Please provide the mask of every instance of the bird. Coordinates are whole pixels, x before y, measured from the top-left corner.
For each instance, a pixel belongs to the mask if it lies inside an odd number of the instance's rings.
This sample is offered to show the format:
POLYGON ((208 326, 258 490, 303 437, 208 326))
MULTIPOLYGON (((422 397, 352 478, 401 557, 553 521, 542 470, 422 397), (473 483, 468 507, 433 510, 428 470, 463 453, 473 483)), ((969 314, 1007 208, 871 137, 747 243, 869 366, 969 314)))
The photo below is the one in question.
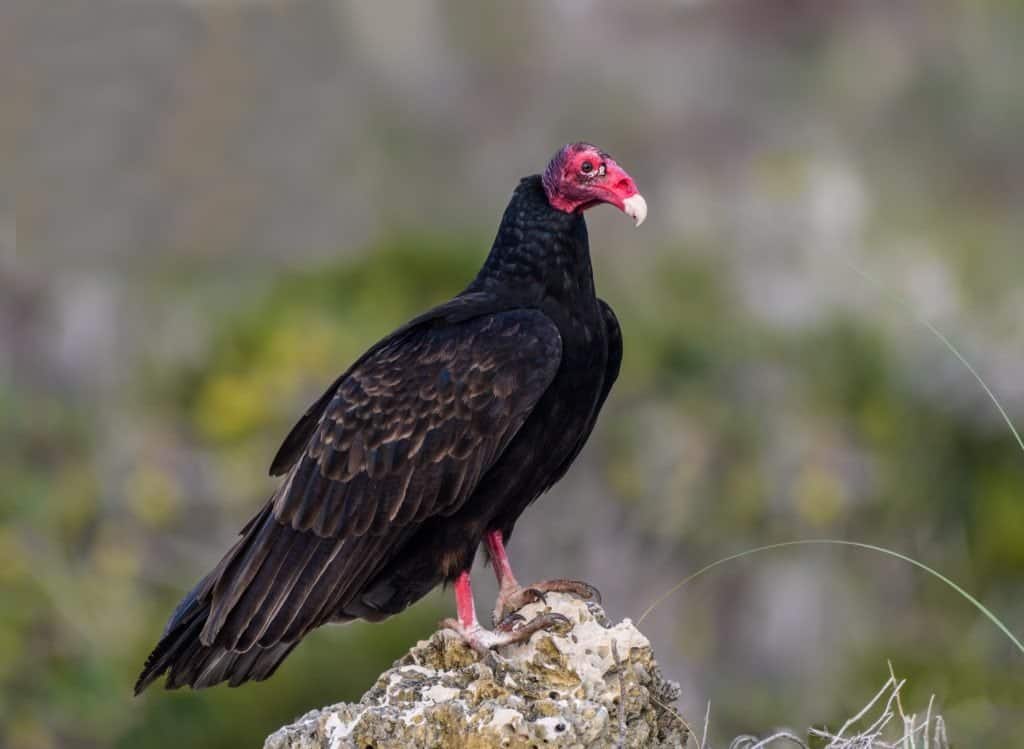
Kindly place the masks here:
POLYGON ((515 577, 505 548, 521 513, 565 475, 587 440, 623 361, 621 329, 612 308, 596 295, 584 211, 604 203, 617 207, 639 226, 647 215, 647 205, 629 174, 605 151, 586 141, 561 146, 542 173, 520 179, 503 214, 494 242, 478 274, 460 294, 409 321, 365 351, 304 413, 285 438, 269 469, 281 482, 220 561, 177 605, 135 684, 136 696, 165 674, 165 688, 203 688, 225 682, 232 687, 269 678, 305 635, 321 625, 361 619, 376 622, 399 613, 441 584, 454 586, 457 616, 441 623, 482 655, 535 632, 571 626, 560 614, 548 612, 526 622, 517 610, 555 590, 597 600, 599 593, 587 583, 557 578, 523 587, 515 577), (490 630, 479 623, 469 571, 483 546, 500 585, 490 630))

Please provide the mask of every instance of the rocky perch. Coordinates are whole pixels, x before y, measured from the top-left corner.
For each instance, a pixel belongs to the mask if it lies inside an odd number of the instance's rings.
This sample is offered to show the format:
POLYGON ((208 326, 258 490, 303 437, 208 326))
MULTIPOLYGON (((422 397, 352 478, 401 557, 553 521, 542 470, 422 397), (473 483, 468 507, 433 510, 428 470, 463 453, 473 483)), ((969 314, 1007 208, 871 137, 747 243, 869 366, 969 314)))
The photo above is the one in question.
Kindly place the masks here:
POLYGON ((627 619, 613 626, 599 605, 554 592, 546 600, 524 607, 520 613, 527 619, 549 610, 564 615, 575 625, 569 633, 537 632, 525 643, 507 646, 483 659, 449 632, 442 631, 419 643, 384 673, 357 704, 343 703, 313 711, 269 736, 263 749, 411 749, 415 747, 453 749, 572 747, 622 747, 651 748, 684 747, 687 735, 686 727, 672 706, 679 694, 678 685, 662 677, 647 638, 627 619))

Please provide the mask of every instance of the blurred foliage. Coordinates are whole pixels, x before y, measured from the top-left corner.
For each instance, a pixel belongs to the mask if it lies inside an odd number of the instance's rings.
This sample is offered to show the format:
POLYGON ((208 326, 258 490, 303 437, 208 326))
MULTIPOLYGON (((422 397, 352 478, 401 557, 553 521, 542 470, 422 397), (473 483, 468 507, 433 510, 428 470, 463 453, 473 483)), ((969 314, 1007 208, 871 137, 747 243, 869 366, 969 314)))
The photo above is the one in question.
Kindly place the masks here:
MULTIPOLYGON (((387 242, 358 261, 282 276, 265 294, 232 311, 213 329, 203 367, 183 369, 138 389, 135 398, 162 401, 162 433, 143 435, 137 461, 113 485, 88 429, 93 415, 82 405, 7 396, 0 475, 5 486, 0 537, 3 618, 0 628, 1 723, 10 746, 115 745, 129 747, 255 745, 270 730, 316 704, 357 697, 411 641, 428 633, 446 606, 435 597, 384 625, 358 625, 315 633, 268 684, 130 699, 130 685, 177 597, 228 542, 209 519, 225 512, 237 526, 271 484, 260 472, 289 423, 345 363, 401 321, 460 290, 480 262, 479 243, 418 239, 387 242), (195 458, 168 462, 167 456, 193 440, 198 453, 211 456, 198 481, 188 479, 195 458), (240 505, 217 508, 217 486, 240 505), (190 539, 193 546, 167 546, 166 539, 190 539)), ((682 543, 699 559, 776 537, 835 535, 889 542, 913 553, 914 534, 904 534, 907 517, 924 517, 929 549, 941 538, 963 536, 964 554, 947 558, 943 569, 998 604, 1003 584, 1012 586, 1024 575, 1022 511, 1019 496, 1022 457, 1005 434, 971 424, 914 391, 914 383, 892 367, 888 344, 877 331, 842 316, 793 335, 775 333, 742 312, 708 264, 671 252, 642 287, 610 285, 629 349, 623 377, 598 438, 612 446, 607 476, 639 531, 682 543), (781 413, 792 431, 775 440, 781 413), (778 392, 767 397, 755 390, 775 381, 778 392), (757 361, 762 371, 744 374, 744 361, 757 361)), ((929 632, 906 626, 897 607, 882 641, 863 643, 850 663, 847 686, 873 683, 878 665, 897 648, 901 670, 952 704, 984 694, 988 706, 971 730, 984 737, 998 722, 998 712, 1024 709, 1015 674, 993 675, 990 660, 1008 651, 997 639, 957 657, 945 650, 973 615, 966 606, 919 580, 921 599, 912 605, 943 612, 929 632), (916 678, 915 670, 930 673, 942 651, 941 678, 916 678)), ((789 695, 766 689, 737 690, 743 701, 716 705, 717 720, 737 725, 785 711, 789 695)), ((852 687, 834 708, 836 717, 857 706, 863 694, 852 687)))
POLYGON ((373 252, 375 262, 324 270, 283 279, 261 304, 216 336, 213 359, 191 378, 190 386, 183 396, 199 434, 219 444, 229 444, 291 419, 299 394, 334 380, 338 373, 338 363, 356 359, 368 342, 388 334, 396 320, 404 320, 458 292, 452 279, 471 279, 480 260, 476 248, 462 241, 422 238, 389 241, 373 252))
POLYGON ((257 467, 269 463, 273 442, 310 399, 373 340, 404 319, 456 292, 455 279, 470 280, 479 258, 464 242, 419 239, 414 242, 398 240, 382 245, 365 261, 283 277, 266 296, 228 314, 211 338, 204 367, 171 373, 138 388, 135 398, 160 402, 165 433, 144 435, 138 458, 116 486, 98 479, 103 460, 88 428, 98 417, 73 403, 35 402, 5 394, 2 442, 15 448, 0 455, 0 477, 8 488, 0 504, 0 609, 6 613, 0 623, 0 719, 5 744, 24 748, 75 745, 172 746, 256 746, 268 732, 312 706, 336 699, 355 699, 410 642, 431 632, 443 611, 431 597, 407 615, 373 628, 361 624, 318 634, 274 676, 274 685, 131 699, 130 686, 172 607, 201 566, 172 552, 181 574, 163 574, 169 560, 159 538, 177 535, 206 540, 213 555, 228 545, 209 519, 222 511, 190 496, 189 471, 177 472, 162 450, 191 440, 214 456, 212 483, 230 485, 229 496, 244 505, 228 512, 239 520, 271 484, 257 467))
MULTIPOLYGON (((397 19, 364 3, 95 3, 37 15, 18 9, 5 29, 30 49, 0 140, 19 168, 17 264, 0 243, 0 743, 16 749, 257 745, 268 732, 314 706, 359 696, 383 668, 452 607, 442 591, 388 623, 330 628, 311 634, 267 684, 130 698, 136 674, 176 601, 213 564, 274 485, 264 472, 290 424, 370 343, 471 280, 513 181, 568 138, 592 137, 626 164, 650 200, 651 219, 635 234, 603 208, 589 219, 599 291, 615 307, 625 334, 625 366, 586 452, 553 494, 587 523, 550 523, 541 504, 524 517, 547 571, 588 558, 614 613, 635 616, 668 585, 718 557, 774 541, 830 536, 889 546, 938 568, 988 604, 1019 634, 1024 626, 1024 458, 974 379, 911 315, 934 321, 984 374, 1019 424, 1024 421, 1022 86, 1022 2, 770 2, 607 4, 413 4, 397 19), (886 301, 848 265, 868 268, 914 312, 886 301)), ((667 675, 684 680, 684 711, 701 712, 711 697, 715 740, 780 723, 841 722, 878 688, 891 657, 915 706, 935 694, 957 746, 1007 747, 1024 733, 1024 667, 1011 646, 948 589, 890 560, 843 548, 777 552, 723 566, 664 603, 649 621, 667 675)), ((3 240, 15 224, 0 212, 3 240)))

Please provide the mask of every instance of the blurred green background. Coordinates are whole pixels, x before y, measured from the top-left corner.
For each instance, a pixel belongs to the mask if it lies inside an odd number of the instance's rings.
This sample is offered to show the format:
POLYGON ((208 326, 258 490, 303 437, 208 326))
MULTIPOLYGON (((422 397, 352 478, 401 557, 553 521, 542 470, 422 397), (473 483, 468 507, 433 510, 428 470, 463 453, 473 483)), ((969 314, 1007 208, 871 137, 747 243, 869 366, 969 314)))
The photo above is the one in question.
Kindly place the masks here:
MULTIPOLYGON (((636 616, 667 587, 707 562, 762 543, 828 536, 889 546, 940 569, 991 606, 1019 634, 1024 631, 1024 455, 976 380, 913 316, 929 319, 960 346, 1017 422, 1024 423, 1024 5, 1018 2, 743 0, 692 2, 365 3, 354 0, 95 0, 50 4, 16 0, 3 8, 4 80, 12 85, 0 134, 7 187, 0 215, 0 747, 256 747, 266 734, 310 708, 361 695, 380 671, 452 610, 451 592, 438 592, 396 620, 316 631, 266 684, 131 697, 131 684, 176 600, 209 568, 274 486, 265 469, 292 421, 361 350, 415 313, 463 288, 479 266, 516 179, 541 169, 560 143, 589 138, 611 152, 635 178, 650 204, 650 219, 639 231, 609 208, 588 217, 599 292, 617 309, 625 334, 625 366, 593 438, 571 474, 522 518, 509 550, 523 580, 577 576, 599 586, 612 617, 636 616), (903 301, 896 304, 854 269, 863 269, 903 301)), ((683 682, 682 713, 698 723, 710 699, 713 737, 840 722, 867 701, 894 668, 911 680, 903 703, 922 707, 934 693, 958 746, 1013 746, 1024 729, 1024 657, 958 595, 898 560, 846 548, 806 547, 772 552, 716 569, 661 605, 644 624, 668 676, 683 682)), ((479 602, 493 600, 489 571, 480 570, 479 602)))

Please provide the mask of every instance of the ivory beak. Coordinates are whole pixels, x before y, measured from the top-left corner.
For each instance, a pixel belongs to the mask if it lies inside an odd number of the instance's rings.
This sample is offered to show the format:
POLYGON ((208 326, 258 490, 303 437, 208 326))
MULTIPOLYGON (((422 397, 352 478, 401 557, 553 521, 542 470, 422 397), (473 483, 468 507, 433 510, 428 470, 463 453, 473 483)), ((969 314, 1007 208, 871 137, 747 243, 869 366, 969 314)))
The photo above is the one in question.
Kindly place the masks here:
POLYGON ((634 225, 637 227, 643 223, 647 215, 647 205, 645 200, 641 194, 637 193, 623 201, 623 211, 634 220, 634 225))

